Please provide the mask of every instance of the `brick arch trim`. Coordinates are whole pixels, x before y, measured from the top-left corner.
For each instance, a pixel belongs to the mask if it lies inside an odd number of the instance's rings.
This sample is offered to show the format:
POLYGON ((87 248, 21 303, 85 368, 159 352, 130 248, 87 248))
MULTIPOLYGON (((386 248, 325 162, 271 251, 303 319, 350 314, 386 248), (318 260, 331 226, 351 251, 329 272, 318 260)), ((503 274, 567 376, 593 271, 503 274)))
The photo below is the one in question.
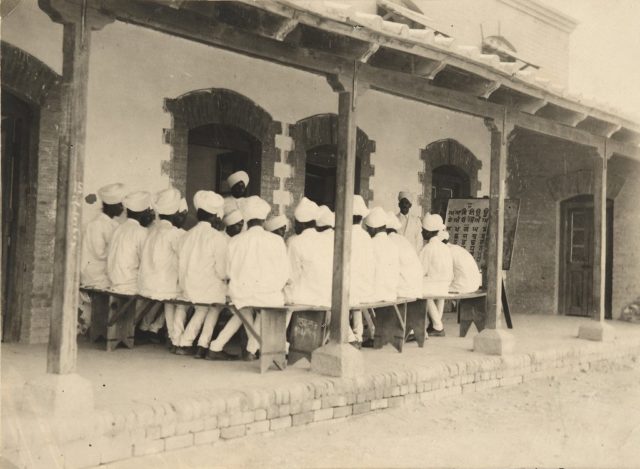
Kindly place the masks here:
POLYGON ((421 152, 421 158, 424 164, 424 172, 419 175, 423 191, 420 201, 423 210, 423 214, 428 212, 431 207, 431 199, 432 173, 434 169, 444 165, 451 165, 461 169, 469 178, 471 196, 475 196, 482 186, 478 178, 478 173, 482 166, 482 162, 466 147, 454 139, 442 139, 428 144, 421 152))
MULTIPOLYGON (((556 201, 563 201, 579 195, 588 194, 594 195, 593 178, 593 170, 579 170, 553 176, 547 179, 547 186, 552 198, 556 201)), ((612 174, 608 174, 607 179, 607 199, 615 199, 625 183, 625 178, 612 174)))
MULTIPOLYGON (((337 145, 338 125, 338 115, 331 113, 327 113, 307 117, 289 126, 289 133, 294 143, 294 149, 289 154, 288 163, 292 168, 292 177, 285 180, 285 189, 292 193, 294 202, 288 209, 292 211, 297 202, 304 194, 307 151, 320 145, 333 144, 337 145)), ((376 145, 362 129, 358 128, 356 138, 356 155, 360 162, 360 192, 364 199, 370 202, 373 198, 373 192, 370 187, 370 178, 374 175, 375 169, 371 162, 371 154, 375 153, 376 145)))
POLYGON ((50 313, 52 302, 53 267, 57 189, 58 153, 58 128, 60 117, 61 76, 37 58, 9 43, 0 40, 1 64, 0 62, 2 88, 26 102, 33 110, 28 158, 21 162, 24 171, 20 186, 20 208, 17 221, 20 231, 16 246, 16 260, 15 285, 17 293, 16 302, 13 306, 20 316, 15 335, 4 337, 9 341, 19 340, 30 343, 42 343, 48 341, 50 313))
POLYGON ((260 179, 260 196, 273 204, 273 192, 279 188, 280 178, 275 176, 275 163, 281 160, 280 151, 276 147, 275 135, 282 133, 282 124, 274 120, 268 112, 247 97, 232 90, 217 88, 212 88, 188 92, 176 98, 165 98, 163 109, 171 115, 171 128, 164 131, 165 142, 171 146, 171 155, 167 166, 163 167, 163 172, 168 174, 173 185, 184 193, 186 189, 189 130, 208 124, 223 124, 238 127, 261 141, 261 159, 254 168, 249 168, 252 180, 260 179))

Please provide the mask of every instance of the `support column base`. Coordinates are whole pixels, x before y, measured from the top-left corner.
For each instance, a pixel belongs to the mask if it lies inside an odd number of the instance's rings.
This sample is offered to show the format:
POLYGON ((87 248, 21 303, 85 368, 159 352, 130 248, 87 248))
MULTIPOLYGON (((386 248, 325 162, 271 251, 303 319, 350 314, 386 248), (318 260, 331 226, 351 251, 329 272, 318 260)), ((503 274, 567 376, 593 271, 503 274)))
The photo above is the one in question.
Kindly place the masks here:
POLYGON ((22 410, 40 415, 61 416, 81 415, 86 412, 94 412, 94 399, 92 382, 76 374, 59 375, 55 374, 47 374, 24 384, 24 399, 22 405, 22 410))
POLYGON ((592 320, 590 322, 580 326, 578 333, 578 338, 587 340, 605 342, 609 342, 615 340, 615 328, 612 326, 604 322, 592 320))
POLYGON ((364 362, 362 353, 349 344, 340 344, 330 343, 313 351, 311 359, 311 370, 320 374, 337 377, 355 377, 364 374, 364 362))
POLYGON ((483 353, 491 355, 502 355, 512 353, 515 345, 515 340, 512 334, 502 329, 484 329, 479 334, 474 337, 474 342, 473 347, 475 352, 483 353))

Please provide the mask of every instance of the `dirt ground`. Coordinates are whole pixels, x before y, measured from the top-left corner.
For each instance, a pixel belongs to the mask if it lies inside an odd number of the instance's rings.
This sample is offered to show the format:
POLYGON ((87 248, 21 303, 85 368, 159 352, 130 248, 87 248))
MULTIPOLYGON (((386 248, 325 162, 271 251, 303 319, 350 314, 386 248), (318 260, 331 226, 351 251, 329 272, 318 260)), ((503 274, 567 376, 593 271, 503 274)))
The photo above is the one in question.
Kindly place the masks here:
POLYGON ((536 380, 517 386, 441 399, 436 402, 357 416, 341 422, 316 424, 302 429, 298 428, 235 440, 117 463, 107 466, 112 469, 164 468, 253 467, 332 467, 595 467, 607 468, 626 467, 640 467, 640 362, 632 365, 603 366, 594 371, 536 380))

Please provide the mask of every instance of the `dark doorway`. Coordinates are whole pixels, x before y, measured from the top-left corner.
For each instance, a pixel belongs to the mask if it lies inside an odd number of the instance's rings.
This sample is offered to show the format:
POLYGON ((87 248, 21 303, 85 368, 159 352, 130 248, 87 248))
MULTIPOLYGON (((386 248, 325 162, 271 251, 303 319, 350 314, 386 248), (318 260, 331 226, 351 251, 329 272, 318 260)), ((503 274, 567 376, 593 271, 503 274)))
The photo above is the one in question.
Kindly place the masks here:
POLYGON ((468 175, 461 169, 453 165, 443 165, 436 168, 432 171, 432 202, 431 213, 438 214, 445 218, 448 200, 452 198, 466 198, 470 197, 470 180, 468 175))
MULTIPOLYGON (((593 220, 594 212, 593 195, 579 195, 561 203, 561 235, 559 303, 561 314, 590 317, 593 309, 593 285, 594 225, 593 220)), ((613 243, 612 229, 613 225, 613 201, 607 199, 607 247, 607 262, 605 268, 605 317, 611 320, 612 288, 613 243)))
POLYGON ((24 189, 28 186, 30 153, 32 149, 30 137, 33 131, 34 113, 29 105, 12 94, 2 89, 1 101, 2 107, 1 142, 2 200, 2 315, 3 341, 18 341, 20 336, 21 316, 20 298, 22 277, 21 260, 21 247, 25 244, 23 214, 20 210, 24 208, 26 193, 24 189))
MULTIPOLYGON (((304 194, 306 197, 320 205, 327 205, 331 210, 335 210, 335 197, 336 177, 337 155, 337 146, 334 144, 323 144, 307 150, 307 154, 305 172, 305 185, 304 194)), ((360 158, 356 158, 355 179, 355 193, 360 194, 360 181, 361 163, 360 158)))
POLYGON ((209 124, 189 130, 186 188, 186 195, 190 209, 190 214, 186 228, 192 227, 195 223, 194 209, 192 202, 194 194, 199 190, 212 190, 224 196, 230 192, 226 182, 227 177, 235 171, 244 170, 249 174, 250 180, 247 193, 251 195, 260 195, 262 145, 260 141, 252 135, 238 127, 221 124, 209 124))

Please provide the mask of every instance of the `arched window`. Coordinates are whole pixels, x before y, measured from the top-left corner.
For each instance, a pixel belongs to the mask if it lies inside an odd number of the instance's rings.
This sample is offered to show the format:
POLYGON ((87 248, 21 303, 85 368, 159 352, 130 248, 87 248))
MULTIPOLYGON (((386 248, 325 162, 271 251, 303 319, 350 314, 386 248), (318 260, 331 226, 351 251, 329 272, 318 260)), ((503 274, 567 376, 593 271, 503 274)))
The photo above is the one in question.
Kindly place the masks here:
POLYGON ((448 200, 452 198, 466 198, 470 197, 470 180, 468 175, 459 167, 452 165, 443 165, 436 168, 432 171, 432 196, 431 213, 438 213, 444 218, 446 214, 448 200))

